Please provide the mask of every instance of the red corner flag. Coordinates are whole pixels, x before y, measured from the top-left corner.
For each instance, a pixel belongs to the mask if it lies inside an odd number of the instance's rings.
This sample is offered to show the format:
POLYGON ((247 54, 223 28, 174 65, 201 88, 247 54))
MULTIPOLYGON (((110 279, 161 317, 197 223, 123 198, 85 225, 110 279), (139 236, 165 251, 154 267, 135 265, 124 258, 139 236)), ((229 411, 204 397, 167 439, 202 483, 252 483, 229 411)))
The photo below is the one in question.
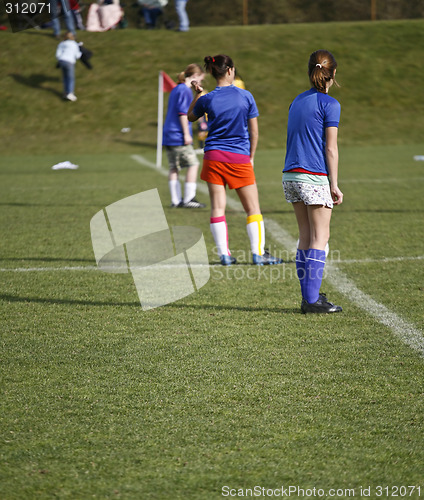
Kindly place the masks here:
POLYGON ((166 92, 171 92, 174 87, 176 87, 176 84, 168 74, 163 71, 161 71, 163 80, 163 91, 166 92))
POLYGON ((162 146, 163 130, 162 132, 163 124, 163 116, 164 98, 163 96, 164 92, 171 92, 176 85, 177 85, 168 74, 163 71, 159 71, 158 94, 158 120, 157 141, 157 145, 156 166, 161 169, 162 163, 162 146))

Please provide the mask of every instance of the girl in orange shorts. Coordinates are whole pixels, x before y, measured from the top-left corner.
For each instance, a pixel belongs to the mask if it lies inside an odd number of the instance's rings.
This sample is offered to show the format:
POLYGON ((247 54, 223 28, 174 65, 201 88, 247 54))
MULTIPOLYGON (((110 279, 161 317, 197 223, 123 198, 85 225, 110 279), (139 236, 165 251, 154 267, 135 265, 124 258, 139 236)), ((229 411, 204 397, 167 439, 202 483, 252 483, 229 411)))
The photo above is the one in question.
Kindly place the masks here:
POLYGON ((230 265, 235 263, 236 259, 232 257, 228 245, 228 234, 225 214, 226 202, 226 186, 236 190, 247 216, 247 231, 250 241, 254 264, 259 265, 281 264, 283 260, 272 256, 265 250, 265 233, 263 219, 260 209, 257 186, 253 169, 255 152, 258 140, 258 109, 251 93, 234 85, 235 67, 230 57, 225 55, 205 56, 205 69, 216 79, 217 85, 214 90, 202 96, 203 88, 195 80, 192 85, 196 93, 188 112, 188 118, 192 123, 207 113, 209 133, 206 142, 201 179, 207 182, 211 201, 211 211, 210 226, 222 265, 230 265))

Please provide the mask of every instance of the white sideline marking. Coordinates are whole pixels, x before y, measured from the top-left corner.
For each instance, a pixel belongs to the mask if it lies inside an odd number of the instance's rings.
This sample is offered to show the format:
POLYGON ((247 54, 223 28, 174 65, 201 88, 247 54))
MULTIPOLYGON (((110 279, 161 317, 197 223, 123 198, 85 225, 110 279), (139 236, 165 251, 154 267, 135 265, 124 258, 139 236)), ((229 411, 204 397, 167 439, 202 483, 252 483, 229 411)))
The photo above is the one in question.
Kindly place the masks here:
POLYGON ((424 260, 424 256, 411 256, 407 257, 396 257, 376 259, 366 258, 368 259, 348 259, 336 261, 343 264, 352 264, 385 263, 401 262, 406 261, 424 260))
MULTIPOLYGON (((7 268, 0 268, 0 273, 7 273, 46 272, 75 271, 99 271, 100 269, 96 266, 74 266, 52 267, 48 267, 29 267, 7 268)), ((326 266, 335 266, 335 264, 357 264, 380 263, 387 263, 409 261, 424 260, 424 256, 417 256, 415 257, 399 257, 376 259, 357 259, 337 260, 333 261, 330 259, 327 260, 326 266)), ((212 268, 221 265, 219 264, 191 264, 191 267, 208 267, 212 268)), ((157 268, 175 268, 177 265, 164 265, 162 266, 156 265, 157 268)), ((282 243, 276 235, 270 229, 269 231, 279 243, 282 243)), ((274 222, 270 219, 266 219, 267 228, 274 222)), ((292 250, 293 258, 296 250, 295 245, 292 250)), ((180 266, 185 268, 187 266, 180 266)), ((132 269, 138 269, 136 267, 132 269)))
MULTIPOLYGON (((350 300, 377 320, 384 325, 390 328, 401 340, 412 348, 417 350, 424 356, 424 336, 422 332, 414 326, 407 322, 371 297, 360 290, 356 286, 337 266, 334 262, 329 261, 326 269, 327 279, 331 284, 335 288, 350 300)), ((285 247, 288 252, 296 253, 297 241, 283 228, 273 219, 264 218, 264 223, 267 231, 271 233, 274 239, 285 247)), ((141 164, 155 169, 164 175, 169 174, 166 170, 160 169, 140 155, 133 155, 132 158, 141 164)), ((227 197, 227 205, 234 209, 242 209, 241 204, 237 201, 227 197)), ((420 256, 416 258, 406 258, 384 259, 385 262, 391 261, 410 260, 415 259, 420 260, 424 257, 420 256)), ((204 185, 198 184, 198 190, 207 194, 207 189, 204 185)), ((373 259, 365 259, 365 261, 373 262, 373 259)), ((353 263, 359 263, 359 261, 350 261, 353 263)), ((376 179, 375 182, 381 182, 376 179)))
MULTIPOLYGON (((328 261, 326 268, 327 278, 331 285, 351 301, 378 321, 392 330, 398 338, 424 356, 424 335, 420 330, 391 311, 385 306, 379 303, 360 290, 356 286, 337 266, 334 262, 328 261)), ((289 252, 295 253, 297 242, 288 232, 272 219, 264 218, 266 229, 273 237, 279 243, 289 252)), ((64 271, 100 271, 96 266, 67 266, 65 267, 0 268, 0 272, 41 272, 64 271)), ((416 257, 402 257, 387 259, 372 259, 339 261, 339 263, 350 263, 393 262, 409 260, 423 260, 424 256, 416 257)), ((139 155, 132 155, 133 159, 139 163, 155 170, 162 175, 167 176, 168 171, 155 165, 139 155)), ((227 196, 227 205, 233 209, 242 210, 241 203, 227 196)), ((206 194, 208 193, 207 187, 199 183, 198 190, 206 194)))
MULTIPOLYGON (((326 266, 326 278, 331 284, 336 289, 360 308, 364 310, 380 322, 391 329, 404 343, 417 350, 424 356, 424 336, 421 331, 385 307, 357 288, 356 285, 330 260, 326 266)), ((270 232, 275 240, 291 251, 296 247, 296 240, 281 227, 278 223, 271 219, 264 219, 266 230, 270 232)))
MULTIPOLYGON (((140 155, 132 155, 131 158, 142 165, 146 166, 153 169, 163 176, 168 176, 168 170, 161 167, 157 167, 157 166, 140 155)), ((227 205, 231 208, 237 210, 243 210, 241 203, 235 200, 230 198, 227 195, 227 205)), ((203 183, 197 183, 197 191, 201 192, 204 194, 209 195, 207 186, 203 183)))

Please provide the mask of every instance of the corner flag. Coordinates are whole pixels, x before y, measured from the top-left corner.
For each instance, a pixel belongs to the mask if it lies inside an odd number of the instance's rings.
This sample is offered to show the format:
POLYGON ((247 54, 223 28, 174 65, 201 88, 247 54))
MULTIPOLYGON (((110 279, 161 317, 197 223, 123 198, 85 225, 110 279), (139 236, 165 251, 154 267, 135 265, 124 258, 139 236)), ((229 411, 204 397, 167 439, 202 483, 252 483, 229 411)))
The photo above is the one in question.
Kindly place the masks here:
POLYGON ((176 87, 176 84, 168 74, 163 71, 159 71, 158 94, 158 119, 157 142, 157 146, 156 167, 159 168, 162 166, 162 150, 163 128, 163 92, 171 92, 174 87, 176 87))

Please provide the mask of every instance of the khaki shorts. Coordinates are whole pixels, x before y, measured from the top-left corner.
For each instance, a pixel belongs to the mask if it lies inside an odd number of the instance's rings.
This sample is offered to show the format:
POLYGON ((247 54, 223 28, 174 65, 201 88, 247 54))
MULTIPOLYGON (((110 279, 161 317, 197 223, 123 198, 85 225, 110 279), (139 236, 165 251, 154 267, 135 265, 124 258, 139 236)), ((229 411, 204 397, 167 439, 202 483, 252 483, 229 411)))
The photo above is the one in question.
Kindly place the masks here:
POLYGON ((190 143, 190 145, 178 146, 166 146, 166 150, 170 171, 175 169, 179 171, 183 168, 188 168, 194 166, 198 166, 199 162, 193 147, 190 143))

